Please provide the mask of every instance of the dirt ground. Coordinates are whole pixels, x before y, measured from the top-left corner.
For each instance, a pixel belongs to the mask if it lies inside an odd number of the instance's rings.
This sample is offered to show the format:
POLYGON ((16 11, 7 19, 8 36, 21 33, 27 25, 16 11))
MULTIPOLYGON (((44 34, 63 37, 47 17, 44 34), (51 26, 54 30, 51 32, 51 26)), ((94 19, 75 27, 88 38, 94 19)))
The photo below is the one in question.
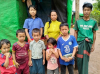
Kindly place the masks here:
MULTIPOLYGON (((100 51, 99 53, 100 47, 100 39, 99 41, 100 37, 100 26, 99 29, 96 33, 96 40, 95 47, 95 51, 91 53, 89 63, 89 74, 100 74, 100 51)), ((69 34, 74 35, 74 31, 71 27, 70 33, 71 31, 71 33, 69 34)), ((74 70, 74 74, 78 74, 78 71, 76 70, 74 70)), ((68 74, 67 72, 66 74, 68 74)))

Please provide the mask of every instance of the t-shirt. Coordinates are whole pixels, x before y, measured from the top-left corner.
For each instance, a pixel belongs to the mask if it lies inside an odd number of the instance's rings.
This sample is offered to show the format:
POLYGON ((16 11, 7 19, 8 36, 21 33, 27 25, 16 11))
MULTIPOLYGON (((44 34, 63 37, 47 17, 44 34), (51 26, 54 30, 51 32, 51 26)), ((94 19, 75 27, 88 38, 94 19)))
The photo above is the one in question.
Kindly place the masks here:
POLYGON ((49 22, 46 23, 44 29, 44 36, 47 35, 50 37, 52 37, 56 39, 57 39, 60 34, 60 26, 61 22, 57 21, 51 21, 50 26, 49 28, 49 22))
MULTIPOLYGON (((62 37, 60 37, 57 42, 57 48, 60 49, 62 56, 67 55, 65 54, 73 53, 74 46, 75 47, 79 46, 78 45, 76 40, 74 36, 72 35, 71 34, 67 40, 62 39, 64 38, 62 37)), ((59 57, 59 61, 61 65, 65 65, 74 64, 74 59, 69 62, 66 62, 60 58, 59 57)))
POLYGON ((32 52, 32 59, 41 59, 43 56, 42 52, 45 48, 45 45, 43 41, 41 40, 40 39, 37 43, 34 39, 31 43, 30 41, 30 49, 32 52))
POLYGON ((29 18, 25 20, 23 28, 25 28, 29 30, 29 34, 31 39, 33 39, 32 35, 32 31, 34 28, 38 28, 39 29, 43 27, 44 27, 43 23, 41 19, 37 17, 38 18, 32 19, 34 18, 29 18))
MULTIPOLYGON (((58 69, 58 65, 56 56, 53 54, 52 54, 49 60, 48 59, 47 69, 51 70, 55 70, 57 67, 58 69)), ((53 49, 56 51, 54 52, 57 52, 57 48, 53 49)), ((49 50, 48 48, 47 52, 49 53, 50 48, 49 50)))
POLYGON ((3 66, 5 62, 6 58, 6 56, 4 54, 0 54, 0 74, 15 74, 16 73, 16 69, 13 62, 12 57, 11 55, 9 58, 9 66, 7 68, 3 66))
POLYGON ((91 43, 93 43, 93 31, 94 31, 98 30, 97 23, 94 19, 91 18, 87 21, 86 22, 83 18, 78 20, 77 20, 75 25, 73 29, 77 30, 78 32, 77 41, 81 41, 88 37, 89 38, 91 39, 91 43))
POLYGON ((15 55, 16 61, 20 64, 22 64, 26 62, 27 60, 28 62, 29 57, 28 56, 29 44, 27 41, 24 46, 19 45, 17 42, 15 44, 14 42, 12 49, 14 53, 15 51, 15 55))

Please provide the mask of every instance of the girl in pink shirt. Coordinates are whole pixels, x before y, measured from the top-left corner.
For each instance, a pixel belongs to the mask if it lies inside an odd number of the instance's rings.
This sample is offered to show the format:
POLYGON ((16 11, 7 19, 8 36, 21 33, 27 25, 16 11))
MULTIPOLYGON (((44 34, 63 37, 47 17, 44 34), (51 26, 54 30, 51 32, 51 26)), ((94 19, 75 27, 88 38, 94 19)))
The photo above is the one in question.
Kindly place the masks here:
POLYGON ((47 66, 47 74, 55 74, 53 73, 58 74, 59 74, 58 67, 57 58, 58 60, 59 56, 57 48, 53 48, 55 47, 57 43, 55 39, 54 38, 50 38, 47 40, 48 46, 48 48, 50 49, 46 50, 46 60, 48 61, 47 66))

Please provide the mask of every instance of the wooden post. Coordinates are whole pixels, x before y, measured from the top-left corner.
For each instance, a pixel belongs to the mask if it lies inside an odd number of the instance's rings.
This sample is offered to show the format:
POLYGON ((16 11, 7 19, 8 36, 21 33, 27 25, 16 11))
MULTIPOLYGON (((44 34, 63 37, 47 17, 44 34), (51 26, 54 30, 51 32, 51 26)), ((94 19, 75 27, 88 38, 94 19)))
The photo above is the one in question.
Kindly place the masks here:
MULTIPOLYGON (((81 0, 75 0, 75 20, 76 22, 79 18, 79 1, 81 0)), ((77 60, 75 55, 75 69, 79 69, 77 67, 77 60)))

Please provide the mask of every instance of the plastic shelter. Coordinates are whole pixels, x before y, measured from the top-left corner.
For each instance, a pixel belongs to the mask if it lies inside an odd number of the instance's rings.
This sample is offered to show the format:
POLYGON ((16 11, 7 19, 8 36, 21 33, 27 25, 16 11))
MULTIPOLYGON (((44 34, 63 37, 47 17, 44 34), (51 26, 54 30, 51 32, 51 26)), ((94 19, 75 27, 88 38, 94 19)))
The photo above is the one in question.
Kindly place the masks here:
MULTIPOLYGON (((6 39, 10 40, 11 44, 11 46, 17 41, 16 34, 17 29, 19 29, 23 28, 23 26, 24 22, 27 17, 27 8, 26 3, 23 3, 22 0, 0 0, 0 40, 2 39, 6 39)), ((58 13, 58 20, 62 22, 67 22, 69 25, 69 29, 71 26, 72 10, 72 6, 73 0, 41 0, 40 1, 39 4, 35 1, 39 1, 39 0, 32 0, 33 6, 35 3, 38 7, 38 8, 37 12, 39 17, 43 20, 44 24, 49 20, 48 16, 51 9, 56 9, 58 13)))

